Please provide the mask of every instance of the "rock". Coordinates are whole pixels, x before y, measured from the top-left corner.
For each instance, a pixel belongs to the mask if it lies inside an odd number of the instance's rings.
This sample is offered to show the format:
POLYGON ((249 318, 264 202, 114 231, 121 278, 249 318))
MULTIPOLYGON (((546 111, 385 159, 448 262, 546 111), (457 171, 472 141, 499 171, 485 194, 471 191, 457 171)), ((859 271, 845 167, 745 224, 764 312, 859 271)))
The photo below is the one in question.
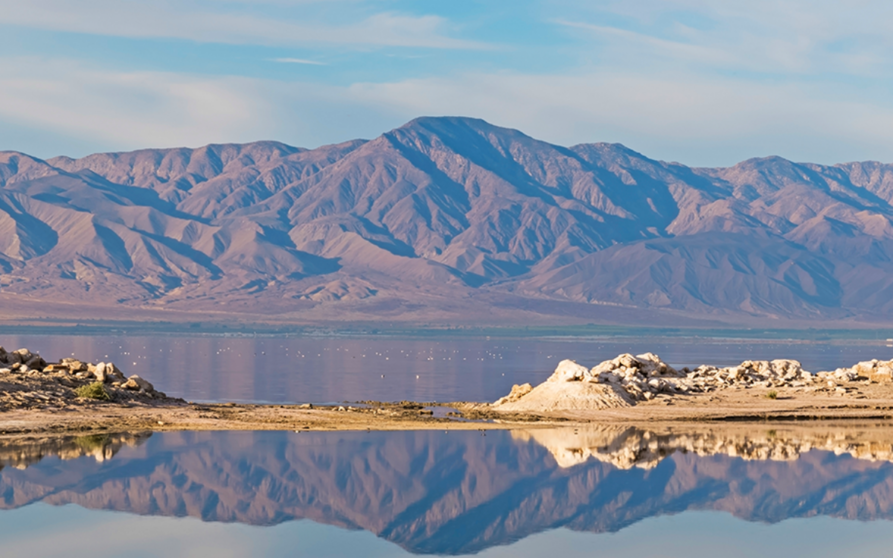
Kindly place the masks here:
POLYGON ((629 354, 624 354, 619 356, 614 360, 615 364, 628 368, 630 368, 638 365, 639 363, 633 355, 629 354))
POLYGON ((768 361, 744 361, 740 365, 722 368, 706 365, 700 366, 693 370, 687 368, 677 371, 651 352, 634 356, 627 353, 598 364, 588 371, 576 362, 563 359, 545 384, 531 388, 527 386, 514 386, 511 393, 494 403, 506 410, 545 410, 556 409, 609 408, 651 399, 663 393, 667 395, 708 393, 723 389, 741 390, 753 387, 801 389, 808 385, 826 385, 839 393, 839 386, 861 378, 868 382, 893 383, 893 362, 873 361, 858 364, 853 367, 812 374, 804 370, 800 362, 787 359, 768 361), (595 384, 611 388, 599 391, 584 390, 583 386, 595 384), (547 384, 555 386, 545 390, 547 384))
POLYGON ((889 383, 893 382, 893 368, 885 364, 881 364, 868 375, 869 381, 875 383, 889 383))
POLYGON ((154 391, 153 385, 149 382, 143 379, 137 375, 132 375, 122 387, 129 390, 138 390, 148 392, 154 391))
POLYGON ((20 363, 25 363, 33 357, 33 355, 29 350, 25 348, 21 348, 13 352, 13 355, 16 355, 20 363))
POLYGON ((46 361, 38 355, 33 355, 24 362, 29 368, 43 370, 46 366, 46 361))
POLYGON ((121 370, 113 363, 106 363, 106 375, 115 381, 119 381, 123 382, 126 380, 125 376, 121 370))
POLYGON ((552 376, 547 381, 563 381, 567 382, 574 381, 580 381, 585 377, 590 375, 588 369, 571 360, 562 360, 559 364, 552 376))
POLYGON ((495 403, 497 405, 516 401, 531 392, 533 388, 529 382, 521 385, 513 385, 511 391, 508 395, 501 398, 495 403))
POLYGON ((23 348, 13 352, 7 352, 0 346, 0 375, 5 375, 4 384, 11 384, 2 405, 3 409, 28 408, 38 404, 43 408, 63 408, 69 405, 72 399, 71 390, 81 387, 95 379, 117 388, 123 388, 139 392, 140 397, 151 399, 167 399, 167 395, 155 390, 151 383, 137 376, 127 379, 113 363, 89 363, 73 358, 66 358, 57 363, 49 364, 38 354, 23 348))
POLYGON ((87 372, 87 364, 76 359, 70 358, 65 358, 61 360, 61 364, 67 367, 71 373, 87 372))
POLYGON ((93 374, 96 380, 99 382, 105 383, 107 380, 106 369, 106 365, 104 362, 100 362, 93 367, 93 374))

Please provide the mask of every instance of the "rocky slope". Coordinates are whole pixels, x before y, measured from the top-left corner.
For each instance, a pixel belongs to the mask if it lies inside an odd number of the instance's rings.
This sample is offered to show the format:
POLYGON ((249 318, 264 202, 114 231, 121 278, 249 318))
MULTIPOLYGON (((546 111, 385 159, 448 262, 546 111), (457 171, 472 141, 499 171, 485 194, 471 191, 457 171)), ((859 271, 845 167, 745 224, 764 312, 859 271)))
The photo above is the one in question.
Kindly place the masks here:
MULTIPOLYGON (((167 397, 163 392, 156 391, 152 384, 137 375, 126 377, 115 364, 102 362, 98 363, 83 362, 74 358, 64 358, 58 363, 48 363, 38 354, 24 348, 9 353, 0 345, 0 412, 15 410, 28 410, 63 411, 86 405, 91 405, 97 401, 113 401, 123 404, 146 403, 183 404, 182 400, 167 397)), ((11 428, 8 423, 4 428, 11 428)))
MULTIPOLYGON (((530 413, 545 413, 559 411, 587 411, 630 406, 664 396, 664 403, 676 396, 692 396, 724 390, 746 390, 752 388, 785 388, 788 393, 837 395, 843 397, 865 399, 859 388, 883 383, 889 393, 893 379, 893 361, 873 360, 859 363, 849 368, 813 373, 804 370, 799 361, 782 359, 770 361, 744 361, 739 366, 725 367, 702 365, 693 370, 686 368, 676 370, 651 352, 639 355, 624 354, 601 363, 590 369, 570 360, 561 361, 554 372, 547 380, 535 387, 529 384, 515 385, 509 394, 493 403, 492 409, 499 411, 530 413)), ((770 399, 777 397, 778 391, 766 391, 770 399)))
POLYGON ((377 138, 306 150, 273 142, 99 154, 75 160, 63 157, 43 160, 12 152, 0 153, 0 295, 9 309, 45 301, 95 308, 93 316, 102 317, 114 306, 271 315, 298 321, 381 319, 432 321, 568 320, 613 322, 678 321, 682 315, 740 322, 749 319, 889 320, 893 302, 893 165, 854 163, 831 166, 795 163, 778 158, 752 159, 730 168, 702 169, 652 160, 618 144, 592 144, 561 148, 479 120, 463 118, 421 118, 377 138))

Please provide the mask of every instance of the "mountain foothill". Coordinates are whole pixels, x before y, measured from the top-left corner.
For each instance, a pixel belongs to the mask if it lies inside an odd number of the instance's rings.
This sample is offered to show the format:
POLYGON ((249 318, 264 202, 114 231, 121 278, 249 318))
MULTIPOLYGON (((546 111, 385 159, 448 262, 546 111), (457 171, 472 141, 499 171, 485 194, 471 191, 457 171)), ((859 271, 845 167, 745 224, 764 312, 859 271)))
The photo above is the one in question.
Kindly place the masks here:
POLYGON ((893 314, 893 165, 869 162, 828 165, 796 163, 777 157, 751 159, 729 168, 698 168, 654 160, 618 144, 599 143, 562 147, 472 118, 420 118, 370 141, 359 140, 307 150, 273 142, 97 154, 78 159, 59 157, 43 160, 16 152, 0 152, 0 301, 12 308, 23 301, 82 309, 99 318, 118 309, 234 314, 298 322, 385 320, 433 323, 685 323, 883 322, 893 314))

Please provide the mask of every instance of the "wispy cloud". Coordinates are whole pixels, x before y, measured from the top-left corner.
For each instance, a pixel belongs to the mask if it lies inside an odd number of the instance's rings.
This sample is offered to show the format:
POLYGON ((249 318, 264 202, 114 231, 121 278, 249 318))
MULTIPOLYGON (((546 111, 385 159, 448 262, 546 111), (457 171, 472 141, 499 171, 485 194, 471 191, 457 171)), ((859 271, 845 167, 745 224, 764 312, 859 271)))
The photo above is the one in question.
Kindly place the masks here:
POLYGON ((329 64, 322 62, 304 59, 296 58, 275 58, 270 60, 279 63, 291 64, 310 65, 324 66, 329 64))
POLYGON ((471 73, 439 78, 414 79, 340 86, 247 78, 198 76, 159 72, 119 73, 62 60, 17 59, 0 61, 0 131, 5 123, 83 138, 93 145, 107 145, 109 150, 274 139, 308 147, 360 137, 373 137, 418 115, 465 115, 482 117, 497 124, 521 129, 534 136, 563 145, 596 141, 619 141, 654 157, 699 165, 732 164, 745 157, 776 154, 799 160, 831 163, 859 159, 890 160, 893 149, 893 109, 885 98, 873 98, 853 86, 824 86, 814 83, 760 83, 728 77, 706 77, 691 73, 661 72, 643 75, 632 72, 599 70, 569 74, 471 73))
POLYGON ((750 156, 779 155, 798 160, 832 163, 870 158, 891 161, 893 150, 893 108, 883 100, 860 94, 857 87, 824 87, 815 83, 763 83, 733 78, 666 72, 647 75, 621 71, 598 71, 568 75, 496 74, 470 74, 460 77, 404 80, 400 82, 356 84, 350 90, 357 100, 407 116, 425 114, 478 116, 499 124, 518 128, 534 136, 561 144, 616 140, 655 157, 698 165, 732 164, 750 156))
POLYGON ((622 44, 624 48, 637 47, 644 47, 648 49, 650 54, 666 59, 706 62, 714 64, 725 64, 736 61, 736 57, 720 49, 714 47, 661 38, 630 30, 581 22, 574 22, 560 19, 553 22, 559 25, 588 31, 595 37, 609 42, 622 44))
POLYGON ((209 138, 235 138, 262 137, 269 133, 271 118, 263 104, 263 94, 251 80, 240 78, 214 78, 189 76, 160 72, 111 72, 64 60, 10 59, 0 61, 0 119, 37 130, 45 130, 132 149, 140 144, 168 146, 208 143, 209 138))
MULTIPOLYGON (((247 0, 82 0, 0 0, 0 24, 80 33, 278 47, 278 52, 262 54, 270 63, 251 69, 253 78, 197 75, 205 66, 194 65, 195 73, 118 71, 126 57, 117 57, 106 67, 87 61, 0 58, 0 141, 15 149, 13 129, 41 131, 118 149, 274 138, 306 147, 357 137, 370 137, 419 115, 452 114, 478 116, 560 144, 594 141, 620 141, 655 157, 705 165, 730 164, 749 156, 773 154, 822 162, 872 158, 890 161, 893 155, 893 105, 888 92, 893 83, 893 35, 887 31, 893 19, 893 3, 868 0, 847 3, 837 0, 606 0, 598 2, 567 0, 550 4, 548 21, 527 22, 517 32, 529 34, 536 24, 562 36, 559 46, 546 42, 509 52, 463 38, 451 17, 375 11, 378 6, 395 7, 389 0, 338 0, 337 9, 327 7, 333 0, 262 0, 263 7, 247 0), (321 83, 298 83, 257 78, 265 70, 278 76, 273 63, 319 66, 336 59, 340 62, 321 83), (530 58, 559 60, 561 69, 530 69, 530 58), (426 56, 431 63, 397 62, 426 56), (472 57, 456 49, 479 49, 472 57), (377 75, 387 75, 380 84, 369 82, 377 75), (343 56, 350 49, 364 54, 343 56)), ((232 55, 233 47, 195 49, 232 55)), ((256 48, 244 58, 256 60, 256 48)))
POLYGON ((707 0, 645 0, 629 1, 609 0, 598 4, 579 2, 575 18, 564 17, 559 23, 569 28, 586 29, 603 43, 620 64, 638 64, 644 61, 635 55, 645 55, 677 65, 703 64, 729 71, 741 70, 774 74, 826 74, 833 72, 844 74, 867 75, 892 66, 889 52, 893 45, 893 36, 888 31, 893 18, 893 4, 874 0, 843 2, 839 0, 750 0, 746 2, 707 0), (689 24, 693 20, 701 24, 689 24))
POLYGON ((376 13, 356 22, 333 25, 324 22, 265 17, 249 12, 243 13, 204 9, 188 3, 184 6, 165 2, 123 2, 119 0, 85 0, 77 3, 64 0, 0 0, 0 24, 5 24, 77 33, 136 38, 171 38, 197 41, 248 45, 287 46, 313 44, 408 47, 443 49, 485 49, 491 47, 482 43, 454 38, 447 35, 448 21, 444 18, 432 15, 418 16, 392 12, 376 13))

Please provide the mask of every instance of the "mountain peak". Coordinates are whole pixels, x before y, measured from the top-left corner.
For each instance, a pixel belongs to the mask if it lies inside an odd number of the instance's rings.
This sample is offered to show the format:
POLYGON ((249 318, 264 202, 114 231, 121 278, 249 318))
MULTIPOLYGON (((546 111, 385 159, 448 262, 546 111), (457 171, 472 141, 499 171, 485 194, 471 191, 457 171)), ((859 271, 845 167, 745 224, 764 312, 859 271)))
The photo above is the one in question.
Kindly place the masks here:
POLYGON ((481 136, 492 135, 519 138, 533 139, 517 129, 501 127, 480 118, 448 116, 432 117, 418 117, 389 133, 396 134, 407 133, 421 135, 434 135, 448 137, 460 137, 472 134, 481 136))
POLYGON ((331 321, 334 316, 455 321, 528 318, 598 320, 656 319, 655 310, 741 319, 775 316, 797 319, 893 316, 893 244, 893 165, 846 173, 836 167, 796 164, 779 157, 752 159, 729 169, 699 169, 654 161, 619 143, 595 143, 563 148, 478 118, 420 117, 370 142, 350 142, 306 150, 275 142, 208 145, 198 149, 153 149, 42 161, 11 152, 0 155, 0 298, 28 294, 30 300, 60 300, 103 307, 111 299, 138 306, 156 303, 184 311, 216 311, 223 306, 250 313, 290 313, 302 320, 331 321), (347 305, 349 312, 328 311, 330 304, 347 305))

